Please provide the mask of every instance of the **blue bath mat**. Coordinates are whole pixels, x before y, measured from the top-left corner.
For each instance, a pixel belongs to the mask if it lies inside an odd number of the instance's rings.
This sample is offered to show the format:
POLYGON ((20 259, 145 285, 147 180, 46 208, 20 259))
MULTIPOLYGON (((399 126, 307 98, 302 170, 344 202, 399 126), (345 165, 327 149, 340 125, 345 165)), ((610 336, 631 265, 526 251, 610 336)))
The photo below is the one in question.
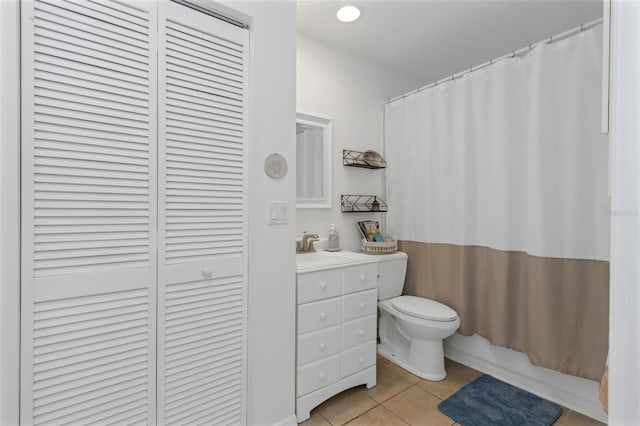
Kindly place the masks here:
POLYGON ((474 381, 464 386, 449 398, 439 404, 438 409, 443 413, 463 426, 550 426, 563 414, 560 406, 485 374, 474 381))

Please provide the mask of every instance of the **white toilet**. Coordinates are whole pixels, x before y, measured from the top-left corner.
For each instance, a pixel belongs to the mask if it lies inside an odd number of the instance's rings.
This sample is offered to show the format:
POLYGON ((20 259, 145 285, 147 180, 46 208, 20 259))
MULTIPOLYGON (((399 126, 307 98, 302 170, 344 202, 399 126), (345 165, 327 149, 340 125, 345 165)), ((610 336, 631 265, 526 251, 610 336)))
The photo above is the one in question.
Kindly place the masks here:
POLYGON ((381 342, 378 346, 378 353, 392 362, 422 378, 434 381, 443 380, 446 376, 444 365, 443 339, 452 335, 459 328, 460 320, 455 310, 443 304, 426 298, 411 296, 402 296, 408 256, 401 251, 393 254, 377 256, 379 261, 378 306, 380 310, 379 335, 381 342))

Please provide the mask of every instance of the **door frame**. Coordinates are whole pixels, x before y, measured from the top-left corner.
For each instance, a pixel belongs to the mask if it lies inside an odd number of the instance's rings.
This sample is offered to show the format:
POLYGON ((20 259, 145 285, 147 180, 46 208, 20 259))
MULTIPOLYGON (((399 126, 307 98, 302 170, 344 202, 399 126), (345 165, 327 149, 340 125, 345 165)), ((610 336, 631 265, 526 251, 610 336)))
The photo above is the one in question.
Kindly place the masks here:
POLYGON ((0 204, 0 321, 1 327, 0 336, 0 424, 19 424, 20 342, 20 177, 20 49, 20 4, 18 0, 0 1, 0 58, 0 118, 0 193, 2 197, 0 204))

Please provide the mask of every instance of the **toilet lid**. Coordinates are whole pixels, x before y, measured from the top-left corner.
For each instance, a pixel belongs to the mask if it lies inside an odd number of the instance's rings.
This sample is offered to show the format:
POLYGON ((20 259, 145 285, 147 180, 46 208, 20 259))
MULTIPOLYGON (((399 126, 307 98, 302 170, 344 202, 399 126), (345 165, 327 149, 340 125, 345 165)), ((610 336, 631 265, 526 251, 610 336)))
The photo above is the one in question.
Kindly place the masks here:
POLYGON ((393 307, 401 312, 414 317, 436 321, 452 321, 457 318, 457 314, 455 310, 441 303, 426 298, 411 296, 400 296, 395 298, 391 302, 393 307))

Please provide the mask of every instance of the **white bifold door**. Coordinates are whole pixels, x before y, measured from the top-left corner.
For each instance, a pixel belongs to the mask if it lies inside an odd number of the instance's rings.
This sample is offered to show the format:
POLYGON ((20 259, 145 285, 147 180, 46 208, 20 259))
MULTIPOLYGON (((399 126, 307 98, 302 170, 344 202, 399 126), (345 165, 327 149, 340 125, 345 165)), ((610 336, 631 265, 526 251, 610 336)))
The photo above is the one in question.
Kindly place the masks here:
POLYGON ((21 423, 26 424, 238 424, 245 423, 246 345, 246 124, 248 31, 183 5, 167 1, 39 0, 22 3, 22 222, 21 423))

